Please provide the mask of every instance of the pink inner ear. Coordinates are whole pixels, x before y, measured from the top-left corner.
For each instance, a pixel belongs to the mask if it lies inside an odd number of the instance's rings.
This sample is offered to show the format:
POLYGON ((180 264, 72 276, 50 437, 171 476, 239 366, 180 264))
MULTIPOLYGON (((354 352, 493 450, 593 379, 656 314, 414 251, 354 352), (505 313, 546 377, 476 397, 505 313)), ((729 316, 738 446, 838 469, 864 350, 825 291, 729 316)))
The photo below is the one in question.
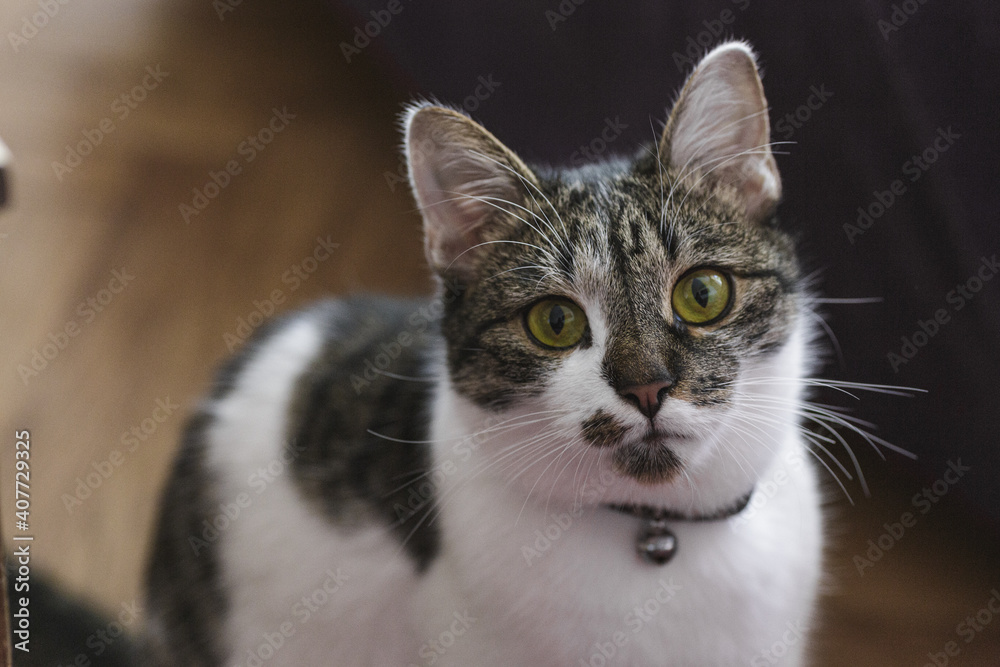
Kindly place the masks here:
POLYGON ((503 207, 505 201, 519 204, 522 188, 520 178, 534 180, 534 176, 514 155, 485 130, 466 117, 449 110, 431 107, 416 111, 410 118, 407 136, 412 185, 425 222, 426 252, 432 267, 439 272, 473 272, 477 254, 473 248, 485 239, 485 224, 503 207))
POLYGON ((430 160, 414 174, 414 179, 421 196, 421 203, 425 221, 428 255, 434 266, 444 270, 465 270, 470 268, 476 254, 473 248, 482 241, 481 228, 492 212, 502 203, 498 200, 509 200, 512 195, 511 189, 495 175, 500 168, 487 160, 468 155, 450 156, 455 150, 449 148, 441 151, 441 160, 430 160))
POLYGON ((673 112, 669 126, 671 135, 664 138, 664 143, 669 146, 671 166, 683 174, 697 170, 706 182, 725 183, 737 189, 749 218, 756 219, 776 204, 780 196, 780 180, 770 147, 770 131, 766 102, 751 51, 739 44, 720 47, 706 56, 686 85, 673 112))

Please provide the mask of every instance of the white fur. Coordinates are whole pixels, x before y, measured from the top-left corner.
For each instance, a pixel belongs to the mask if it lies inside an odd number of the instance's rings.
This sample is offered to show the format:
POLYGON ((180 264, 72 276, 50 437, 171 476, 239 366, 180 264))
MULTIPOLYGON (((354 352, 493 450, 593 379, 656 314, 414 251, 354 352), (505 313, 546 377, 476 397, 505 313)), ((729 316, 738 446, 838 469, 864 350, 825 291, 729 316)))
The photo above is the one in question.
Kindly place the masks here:
POLYGON ((323 343, 318 324, 307 314, 285 326, 246 367, 232 393, 215 407, 216 424, 209 432, 209 466, 220 481, 215 491, 225 504, 233 504, 242 493, 252 500, 219 538, 221 569, 230 607, 225 643, 231 654, 228 666, 253 664, 247 651, 267 655, 268 634, 276 645, 282 624, 289 624, 295 633, 283 639, 266 665, 379 665, 402 664, 400 651, 409 623, 407 608, 399 603, 417 583, 397 541, 382 528, 370 527, 347 533, 339 531, 302 500, 286 465, 277 475, 261 478, 259 470, 280 459, 287 444, 287 416, 293 385, 323 343), (313 604, 315 611, 301 603, 302 597, 316 595, 321 602, 326 593, 326 604, 313 604))
MULTIPOLYGON (((759 432, 724 413, 708 416, 670 400, 657 417, 677 428, 710 428, 711 435, 679 453, 691 468, 680 482, 651 489, 613 475, 606 456, 578 441, 579 416, 602 406, 627 419, 631 408, 593 377, 603 342, 598 322, 593 349, 574 351, 550 385, 557 388, 497 421, 441 383, 433 409, 434 458, 443 481, 438 489, 443 550, 422 576, 385 528, 338 529, 302 500, 285 471, 258 493, 250 477, 281 455, 292 385, 322 344, 319 326, 307 314, 285 326, 246 367, 231 395, 215 406, 217 421, 210 434, 210 466, 219 479, 218 496, 229 504, 244 492, 253 500, 220 536, 221 563, 231 610, 225 641, 232 653, 227 665, 247 665, 252 650, 268 665, 601 665, 602 653, 615 652, 608 665, 799 665, 806 638, 793 631, 811 622, 821 549, 819 502, 812 466, 786 464, 805 457, 792 411, 756 410, 777 423, 761 422, 759 432), (679 541, 678 555, 661 568, 641 562, 633 552, 638 520, 601 507, 606 502, 640 501, 697 511, 718 508, 758 482, 772 480, 780 467, 788 476, 768 497, 756 497, 748 513, 726 521, 670 524, 679 541), (308 620, 296 611, 297 601, 321 588, 329 570, 346 580, 308 620), (295 631, 275 650, 266 648, 284 622, 295 631), (763 652, 779 647, 785 662, 771 663, 763 652)), ((743 377, 787 377, 790 383, 745 384, 747 394, 796 400, 805 344, 801 330, 771 364, 744 370, 743 377)))

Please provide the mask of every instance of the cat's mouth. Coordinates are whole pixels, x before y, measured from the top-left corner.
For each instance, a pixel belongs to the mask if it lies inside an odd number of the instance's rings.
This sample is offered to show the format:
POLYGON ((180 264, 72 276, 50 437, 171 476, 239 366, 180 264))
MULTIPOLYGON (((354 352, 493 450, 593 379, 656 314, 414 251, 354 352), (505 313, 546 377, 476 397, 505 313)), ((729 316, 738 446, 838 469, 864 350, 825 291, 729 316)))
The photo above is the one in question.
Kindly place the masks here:
POLYGON ((694 440, 694 437, 686 434, 674 431, 660 429, 653 427, 642 437, 641 441, 650 445, 669 444, 673 442, 688 441, 694 440))
POLYGON ((582 435, 591 446, 610 449, 614 471, 620 475, 632 478, 643 484, 656 485, 671 481, 678 474, 684 465, 676 453, 679 448, 687 448, 696 437, 673 429, 650 424, 643 434, 637 436, 635 427, 629 427, 607 412, 599 410, 581 424, 582 435))
POLYGON ((667 483, 676 477, 684 466, 674 449, 679 443, 692 441, 692 437, 685 434, 653 428, 637 440, 624 441, 613 450, 612 461, 615 472, 624 476, 632 477, 642 484, 653 485, 667 483))

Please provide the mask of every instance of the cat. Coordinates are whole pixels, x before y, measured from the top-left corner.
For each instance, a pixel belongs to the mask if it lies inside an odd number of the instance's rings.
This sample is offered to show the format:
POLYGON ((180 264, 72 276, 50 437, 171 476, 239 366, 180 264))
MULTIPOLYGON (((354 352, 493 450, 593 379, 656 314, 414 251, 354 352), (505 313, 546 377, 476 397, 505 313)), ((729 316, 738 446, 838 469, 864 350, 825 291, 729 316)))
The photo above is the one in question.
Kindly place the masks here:
POLYGON ((329 301, 267 324, 221 372, 209 398, 191 420, 165 494, 148 574, 147 664, 166 665, 749 665, 804 665, 822 569, 823 521, 818 483, 799 424, 805 380, 817 362, 806 287, 791 238, 773 218, 782 186, 771 147, 767 105, 752 48, 735 40, 708 51, 682 87, 658 142, 634 156, 566 170, 530 166, 465 114, 427 101, 411 104, 403 119, 410 182, 424 221, 426 257, 440 287, 430 302, 362 296, 329 301), (754 489, 770 479, 766 497, 754 489))

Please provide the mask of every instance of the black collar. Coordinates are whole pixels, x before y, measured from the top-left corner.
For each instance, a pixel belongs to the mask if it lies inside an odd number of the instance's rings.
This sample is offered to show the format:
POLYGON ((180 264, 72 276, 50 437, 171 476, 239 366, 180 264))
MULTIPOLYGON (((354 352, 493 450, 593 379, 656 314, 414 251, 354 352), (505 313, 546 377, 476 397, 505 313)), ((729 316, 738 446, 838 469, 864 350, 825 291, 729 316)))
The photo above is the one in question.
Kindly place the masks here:
POLYGON ((753 494, 753 489, 744 496, 738 499, 731 505, 713 513, 703 514, 688 514, 669 509, 655 507, 648 505, 624 504, 608 504, 607 508, 646 520, 657 521, 669 520, 674 521, 709 521, 725 519, 740 513, 746 508, 753 494))
POLYGON ((667 521, 712 521, 725 519, 740 513, 746 508, 753 494, 753 489, 731 505, 713 513, 703 514, 689 514, 647 505, 623 504, 607 504, 607 508, 642 519, 644 523, 636 542, 637 553, 650 564, 663 565, 670 561, 676 553, 678 546, 677 538, 667 527, 667 521))

